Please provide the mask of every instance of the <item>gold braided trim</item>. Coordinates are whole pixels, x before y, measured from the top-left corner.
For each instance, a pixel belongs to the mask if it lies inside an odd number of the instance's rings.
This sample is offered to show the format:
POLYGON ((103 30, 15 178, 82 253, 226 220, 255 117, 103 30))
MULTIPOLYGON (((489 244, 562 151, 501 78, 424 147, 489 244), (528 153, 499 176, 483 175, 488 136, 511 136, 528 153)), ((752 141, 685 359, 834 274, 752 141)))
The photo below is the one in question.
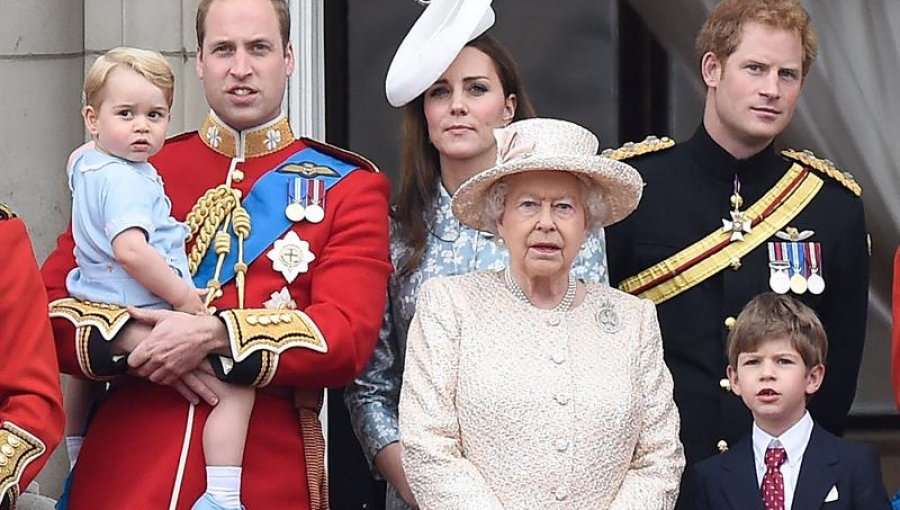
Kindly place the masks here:
POLYGON ((131 317, 125 308, 119 306, 78 300, 74 298, 63 298, 49 303, 49 317, 63 318, 69 321, 78 328, 93 327, 97 329, 105 340, 110 341, 114 338, 131 317))
POLYGON ((307 472, 307 478, 311 510, 329 510, 328 493, 328 485, 325 464, 326 447, 319 415, 324 399, 324 390, 296 390, 295 401, 299 415, 307 472))
POLYGON ((811 150, 797 151, 792 149, 788 149, 781 152, 783 156, 793 161, 797 161, 806 166, 830 177, 838 182, 859 198, 862 194, 862 189, 851 173, 839 170, 831 160, 816 157, 811 150))
POLYGON ((279 357, 271 351, 261 351, 262 365, 259 373, 253 383, 252 386, 259 388, 265 387, 269 385, 273 379, 277 369, 279 357))
POLYGON ((24 470, 28 465, 46 451, 46 446, 39 438, 11 422, 7 421, 0 427, 0 502, 5 495, 9 496, 10 508, 14 508, 20 491, 19 481, 24 470))
POLYGON ((608 158, 621 161, 646 154, 665 150, 675 146, 675 141, 668 137, 660 138, 652 135, 639 142, 629 142, 616 149, 605 149, 600 155, 608 158))
MULTIPOLYGON (((814 197, 823 185, 823 181, 812 173, 807 173, 803 180, 783 203, 745 235, 743 241, 732 243, 682 272, 678 270, 688 262, 701 256, 727 238, 731 234, 718 229, 694 244, 632 277, 628 278, 619 285, 620 290, 631 293, 662 277, 675 273, 673 277, 640 293, 639 297, 649 299, 657 305, 689 289, 729 266, 734 258, 740 259, 789 223, 814 197)), ((747 217, 756 218, 772 206, 775 202, 803 172, 803 168, 796 164, 764 196, 746 211, 747 217)))
POLYGON ((239 203, 238 191, 223 184, 206 192, 198 200, 186 217, 186 223, 189 229, 189 241, 193 239, 194 243, 188 255, 189 269, 192 275, 196 273, 201 261, 209 249, 218 229, 239 203))
POLYGON ((309 349, 323 353, 327 352, 328 346, 323 336, 313 321, 304 312, 294 310, 240 309, 233 309, 222 312, 220 316, 225 322, 231 345, 232 356, 236 363, 242 361, 257 350, 278 354, 290 348, 297 347, 309 349))

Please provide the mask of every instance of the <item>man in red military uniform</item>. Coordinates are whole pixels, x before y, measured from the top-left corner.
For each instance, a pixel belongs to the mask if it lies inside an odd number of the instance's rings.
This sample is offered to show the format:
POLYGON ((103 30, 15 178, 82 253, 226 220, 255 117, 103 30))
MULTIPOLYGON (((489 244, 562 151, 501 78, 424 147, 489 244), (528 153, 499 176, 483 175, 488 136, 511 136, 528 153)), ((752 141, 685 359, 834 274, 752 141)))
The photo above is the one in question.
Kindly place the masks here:
POLYGON ((111 381, 111 389, 91 420, 72 478, 69 509, 187 509, 204 492, 205 478, 201 436, 210 407, 198 401, 216 402, 201 378, 210 365, 219 380, 258 387, 244 454, 241 499, 250 509, 327 509, 321 429, 316 415, 325 387, 345 385, 364 367, 378 334, 389 272, 387 223, 389 184, 367 160, 310 140, 295 138, 281 109, 286 82, 295 60, 289 41, 290 19, 285 0, 202 0, 198 9, 198 71, 211 111, 200 130, 173 138, 152 161, 166 184, 173 215, 190 225, 189 259, 196 286, 209 288, 212 316, 194 316, 168 311, 126 310, 66 298, 65 277, 74 265, 71 233, 64 233, 44 269, 62 371, 91 379, 111 381))
POLYGON ((0 509, 14 508, 19 495, 40 471, 61 438, 64 422, 59 379, 52 334, 47 313, 47 297, 24 224, 0 204, 0 251, 4 258, 4 265, 0 273, 0 509))

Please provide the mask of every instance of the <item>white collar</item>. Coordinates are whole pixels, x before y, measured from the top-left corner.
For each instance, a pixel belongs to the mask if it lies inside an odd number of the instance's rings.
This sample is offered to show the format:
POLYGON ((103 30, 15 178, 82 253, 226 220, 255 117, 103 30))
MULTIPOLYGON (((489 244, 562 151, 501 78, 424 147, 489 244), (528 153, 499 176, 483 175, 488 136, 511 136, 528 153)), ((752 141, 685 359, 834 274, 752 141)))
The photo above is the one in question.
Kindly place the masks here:
POLYGON ((771 446, 780 446, 785 449, 787 456, 786 463, 793 467, 799 466, 809 442, 814 425, 814 421, 807 410, 801 419, 778 437, 773 437, 759 427, 754 420, 752 431, 752 436, 754 456, 757 465, 765 465, 765 452, 771 446))

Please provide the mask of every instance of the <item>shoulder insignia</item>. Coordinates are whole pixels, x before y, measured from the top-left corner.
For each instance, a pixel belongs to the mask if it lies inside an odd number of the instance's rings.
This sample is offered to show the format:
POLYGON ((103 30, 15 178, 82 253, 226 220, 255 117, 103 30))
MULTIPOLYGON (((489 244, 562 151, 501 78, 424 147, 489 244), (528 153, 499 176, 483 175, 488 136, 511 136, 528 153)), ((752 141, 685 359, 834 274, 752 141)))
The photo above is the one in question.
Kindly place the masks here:
POLYGON ((296 163, 288 162, 279 167, 276 171, 283 173, 296 174, 309 179, 317 177, 341 177, 334 169, 324 165, 316 165, 315 163, 311 162, 296 163))
POLYGON ((361 155, 345 149, 323 142, 304 137, 299 138, 307 145, 338 159, 355 164, 360 168, 378 173, 380 171, 376 165, 365 157, 361 155))
POLYGON ((9 207, 4 204, 0 203, 0 220, 4 220, 16 217, 16 215, 9 207))
POLYGON ((675 141, 668 137, 660 138, 652 135, 639 142, 629 142, 616 149, 605 149, 600 155, 610 159, 622 161, 639 156, 668 149, 675 145, 675 141))
POLYGON ((808 150, 798 151, 791 149, 787 149, 780 152, 783 156, 790 160, 798 162, 818 172, 826 175, 835 180, 849 190, 858 197, 862 195, 862 188, 850 173, 839 170, 830 160, 820 158, 815 156, 813 152, 808 150))

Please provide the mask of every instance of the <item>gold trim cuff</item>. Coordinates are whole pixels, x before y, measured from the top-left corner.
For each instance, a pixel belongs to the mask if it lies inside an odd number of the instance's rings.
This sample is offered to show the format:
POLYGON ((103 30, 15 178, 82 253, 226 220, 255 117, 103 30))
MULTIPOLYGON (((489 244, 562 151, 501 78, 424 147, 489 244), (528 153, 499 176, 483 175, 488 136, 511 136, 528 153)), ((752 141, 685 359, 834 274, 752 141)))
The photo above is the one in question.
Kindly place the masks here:
POLYGON ((241 362, 254 352, 258 351, 279 354, 290 348, 296 347, 310 349, 317 352, 324 353, 328 351, 328 346, 321 332, 309 316, 302 312, 293 310, 243 309, 234 309, 221 312, 220 316, 224 321, 228 332, 233 359, 237 362, 241 362))
POLYGON ((30 463, 43 454, 46 450, 45 444, 35 436, 11 422, 7 421, 0 428, 0 501, 8 494, 11 508, 15 507, 16 500, 20 492, 19 481, 24 470, 30 463))
POLYGON ((125 308, 114 305, 82 301, 72 298, 65 298, 50 302, 50 317, 65 318, 78 328, 87 326, 96 328, 105 340, 110 341, 115 337, 131 317, 125 308))

